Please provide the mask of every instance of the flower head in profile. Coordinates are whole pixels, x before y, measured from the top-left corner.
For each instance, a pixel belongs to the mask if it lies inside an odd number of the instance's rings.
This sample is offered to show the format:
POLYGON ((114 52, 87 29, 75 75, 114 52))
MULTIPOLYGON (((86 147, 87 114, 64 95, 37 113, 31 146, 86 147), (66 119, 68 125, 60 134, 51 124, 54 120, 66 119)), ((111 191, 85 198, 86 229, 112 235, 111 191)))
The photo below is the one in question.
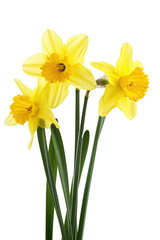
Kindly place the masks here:
POLYGON ((23 69, 26 73, 31 75, 35 77, 42 78, 46 80, 48 84, 48 102, 50 107, 54 108, 56 101, 60 98, 59 104, 65 99, 69 92, 68 87, 71 84, 75 86, 76 88, 81 89, 91 90, 96 88, 96 82, 93 75, 90 70, 83 66, 84 61, 84 57, 88 46, 88 36, 81 34, 71 37, 64 45, 61 39, 53 30, 48 30, 44 32, 42 39, 42 46, 43 52, 41 53, 35 54, 26 60, 23 65, 23 69))
POLYGON ((39 126, 43 128, 49 128, 52 123, 58 128, 60 127, 55 119, 53 114, 46 102, 46 89, 44 85, 44 81, 38 80, 38 86, 34 89, 33 90, 27 87, 19 80, 15 80, 16 83, 20 90, 21 90, 22 94, 23 95, 19 94, 17 96, 13 97, 13 102, 10 106, 11 111, 9 115, 5 121, 5 124, 11 126, 19 124, 24 125, 24 123, 28 122, 28 125, 31 136, 31 140, 28 147, 29 148, 31 147, 33 140, 34 134, 38 127, 39 126))
POLYGON ((105 62, 92 62, 91 65, 102 71, 107 75, 108 79, 108 83, 105 89, 105 91, 99 102, 99 116, 106 116, 110 111, 112 109, 118 106, 121 111, 130 119, 132 119, 136 116, 137 112, 137 101, 141 99, 145 96, 145 92, 146 92, 149 84, 148 77, 143 70, 143 66, 141 62, 132 60, 132 46, 126 43, 122 45, 120 56, 117 62, 115 67, 105 62))

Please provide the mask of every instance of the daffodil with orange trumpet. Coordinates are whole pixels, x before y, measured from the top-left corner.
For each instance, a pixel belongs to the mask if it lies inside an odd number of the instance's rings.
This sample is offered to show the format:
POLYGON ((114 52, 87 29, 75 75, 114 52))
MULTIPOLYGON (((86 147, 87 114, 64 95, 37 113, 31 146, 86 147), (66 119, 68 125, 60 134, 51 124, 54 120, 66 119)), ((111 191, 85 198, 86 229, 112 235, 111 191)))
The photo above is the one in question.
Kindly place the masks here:
POLYGON ((148 77, 143 70, 144 68, 141 62, 137 61, 133 61, 132 57, 133 53, 132 46, 128 43, 124 43, 123 47, 122 45, 120 56, 117 62, 115 67, 105 62, 92 62, 91 65, 100 70, 104 72, 107 76, 109 82, 106 87, 104 93, 99 102, 99 116, 105 116, 114 108, 118 106, 121 111, 130 119, 132 119, 136 116, 137 112, 137 101, 143 98, 148 87, 149 82, 148 77))
POLYGON ((28 126, 31 136, 31 140, 28 146, 29 149, 32 145, 34 134, 38 128, 39 127, 45 128, 49 128, 52 123, 59 129, 59 125, 55 119, 53 114, 46 101, 46 90, 44 85, 44 81, 38 80, 38 84, 36 88, 34 89, 33 90, 24 85, 21 81, 16 79, 15 81, 20 90, 21 90, 22 94, 18 94, 17 96, 13 97, 13 102, 10 106, 11 111, 9 115, 5 120, 5 124, 11 126, 16 125, 18 124, 23 125, 27 122, 28 122, 28 126))
POLYGON ((85 58, 85 54, 88 47, 88 38, 85 34, 80 34, 72 37, 64 44, 59 36, 52 30, 46 30, 43 35, 42 40, 42 48, 43 52, 35 54, 26 60, 23 65, 23 70, 28 74, 35 77, 42 78, 47 82, 48 86, 48 102, 50 107, 54 108, 57 101, 61 102, 65 99, 69 92, 68 88, 71 83, 74 86, 79 89, 84 89, 91 90, 96 88, 96 82, 94 77, 91 71, 83 65, 85 58), (61 101, 58 100, 61 99, 61 101))

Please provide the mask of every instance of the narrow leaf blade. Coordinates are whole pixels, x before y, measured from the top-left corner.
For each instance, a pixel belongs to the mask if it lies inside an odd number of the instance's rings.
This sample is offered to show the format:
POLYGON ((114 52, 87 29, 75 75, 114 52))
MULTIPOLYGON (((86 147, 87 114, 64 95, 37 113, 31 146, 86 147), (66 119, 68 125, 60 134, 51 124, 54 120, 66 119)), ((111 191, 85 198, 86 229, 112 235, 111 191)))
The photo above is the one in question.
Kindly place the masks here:
POLYGON ((80 179, 81 177, 81 173, 82 175, 83 168, 85 161, 88 149, 89 144, 90 134, 88 130, 86 130, 83 136, 83 138, 82 142, 83 140, 82 147, 81 161, 80 170, 80 179))
POLYGON ((60 207, 59 202, 57 191, 55 185, 54 179, 51 167, 49 155, 46 138, 45 133, 45 129, 38 127, 37 132, 38 140, 41 154, 45 171, 49 187, 54 204, 61 231, 63 240, 67 240, 67 237, 64 226, 62 216, 60 207))
POLYGON ((53 143, 55 151, 57 162, 57 164, 60 176, 63 189, 64 193, 65 201, 66 199, 66 204, 68 205, 70 201, 69 198, 69 187, 68 174, 66 160, 64 149, 63 142, 59 131, 52 123, 51 127, 51 131, 53 143))
POLYGON ((85 222, 86 215, 88 202, 89 195, 91 183, 94 166, 94 165, 96 154, 98 143, 98 142, 100 135, 105 119, 105 117, 100 117, 99 115, 99 117, 95 134, 94 142, 93 144, 91 156, 88 171, 85 186, 84 190, 82 203, 80 217, 78 231, 77 240, 81 240, 83 239, 83 235, 85 222))
POLYGON ((55 125, 52 124, 51 126, 51 130, 52 138, 56 156, 58 169, 62 185, 62 187, 66 204, 67 210, 68 229, 68 237, 69 239, 73 239, 72 229, 71 222, 71 215, 70 217, 71 212, 71 208, 69 192, 69 184, 67 167, 65 153, 62 138, 59 129, 56 128, 55 125))

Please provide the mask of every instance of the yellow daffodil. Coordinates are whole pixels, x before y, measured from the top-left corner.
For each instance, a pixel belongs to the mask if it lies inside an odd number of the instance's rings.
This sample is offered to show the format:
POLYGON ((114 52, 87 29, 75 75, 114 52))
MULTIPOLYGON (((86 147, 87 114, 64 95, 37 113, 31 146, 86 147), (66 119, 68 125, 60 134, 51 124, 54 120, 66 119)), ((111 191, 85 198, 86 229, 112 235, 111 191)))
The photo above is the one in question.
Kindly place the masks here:
POLYGON ((58 128, 60 127, 55 119, 53 114, 46 102, 46 89, 44 85, 44 81, 38 80, 38 86, 33 90, 27 87, 19 80, 15 80, 16 83, 22 93, 22 95, 19 94, 13 98, 13 102, 10 106, 11 111, 9 115, 5 121, 5 124, 11 126, 19 124, 24 125, 25 122, 28 122, 28 125, 31 136, 31 140, 28 147, 29 148, 31 147, 33 140, 34 134, 38 127, 39 126, 43 128, 49 128, 52 123, 58 128))
POLYGON ((30 57, 25 61, 23 65, 23 69, 26 73, 35 77, 40 77, 45 79, 48 83, 48 92, 47 96, 49 97, 48 102, 50 107, 53 108, 57 106, 65 99, 68 94, 68 86, 71 84, 75 86, 76 88, 81 89, 91 90, 96 88, 96 83, 93 75, 90 70, 83 66, 84 61, 84 57, 88 46, 88 36, 81 34, 71 37, 64 45, 61 39, 53 30, 48 30, 44 32, 42 39, 42 47, 43 53, 39 53, 34 55, 30 57))
POLYGON ((132 45, 126 43, 122 46, 120 56, 117 62, 115 67, 105 62, 92 62, 91 65, 102 71, 107 75, 108 79, 108 83, 105 89, 104 95, 101 98, 99 102, 99 116, 106 116, 110 111, 112 109, 118 106, 121 111, 130 119, 132 119, 136 116, 137 110, 137 106, 136 102, 144 97, 145 93, 147 90, 149 82, 148 77, 143 71, 143 66, 141 62, 132 60, 132 45))

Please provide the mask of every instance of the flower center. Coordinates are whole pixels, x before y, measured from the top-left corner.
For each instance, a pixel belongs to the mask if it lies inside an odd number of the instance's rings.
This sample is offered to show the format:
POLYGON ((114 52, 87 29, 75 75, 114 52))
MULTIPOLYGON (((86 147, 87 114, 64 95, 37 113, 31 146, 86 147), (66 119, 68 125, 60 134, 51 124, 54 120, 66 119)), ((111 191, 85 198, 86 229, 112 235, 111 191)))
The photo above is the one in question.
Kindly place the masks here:
POLYGON ((63 63, 59 63, 58 65, 57 63, 57 70, 61 72, 61 71, 65 71, 66 67, 63 63))
POLYGON ((149 81, 148 82, 148 77, 143 71, 141 68, 138 67, 134 69, 130 75, 121 77, 119 81, 119 84, 123 91, 124 96, 129 98, 131 100, 137 101, 143 98, 148 87, 149 81))
POLYGON ((22 125, 27 121, 29 120, 30 116, 35 116, 37 114, 38 110, 38 109, 37 105, 32 102, 31 101, 29 96, 23 95, 18 95, 13 98, 14 103, 12 103, 10 107, 11 111, 11 114, 13 114, 13 118, 17 121, 16 122, 22 125))
POLYGON ((41 70, 42 70, 41 74, 44 78, 45 76, 45 80, 51 82, 49 83, 54 83, 58 81, 60 82, 64 82, 65 80, 69 80, 71 73, 71 67, 68 63, 68 61, 67 57, 65 57, 62 59, 60 59, 60 56, 56 53, 54 53, 52 54, 46 58, 46 62, 42 65, 41 70))

